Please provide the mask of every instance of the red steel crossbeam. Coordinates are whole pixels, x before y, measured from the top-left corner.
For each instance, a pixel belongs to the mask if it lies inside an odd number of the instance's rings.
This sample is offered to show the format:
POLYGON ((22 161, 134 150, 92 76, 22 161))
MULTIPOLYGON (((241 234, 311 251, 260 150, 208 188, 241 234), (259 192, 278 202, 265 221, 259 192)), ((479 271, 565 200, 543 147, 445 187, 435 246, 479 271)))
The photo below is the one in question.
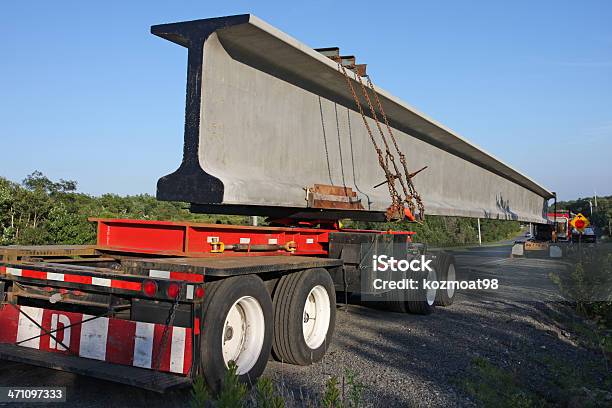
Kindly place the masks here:
POLYGON ((289 255, 314 256, 328 256, 329 233, 334 232, 356 232, 382 234, 386 233, 403 234, 409 238, 415 232, 386 232, 370 230, 356 230, 291 227, 245 226, 183 222, 93 218, 89 220, 97 222, 97 249, 108 251, 165 255, 191 257, 238 256, 289 255), (212 253, 212 245, 214 241, 222 242, 226 245, 285 245, 291 242, 295 243, 295 251, 291 252, 284 250, 260 252, 256 251, 212 253))

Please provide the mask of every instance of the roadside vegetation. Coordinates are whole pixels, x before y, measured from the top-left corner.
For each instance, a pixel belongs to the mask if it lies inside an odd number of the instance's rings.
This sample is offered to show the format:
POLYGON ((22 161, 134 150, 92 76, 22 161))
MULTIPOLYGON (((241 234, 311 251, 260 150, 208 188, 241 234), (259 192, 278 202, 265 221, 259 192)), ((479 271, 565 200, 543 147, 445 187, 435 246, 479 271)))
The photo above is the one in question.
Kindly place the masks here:
POLYGON ((195 380, 191 394, 191 404, 193 408, 277 408, 294 407, 329 408, 357 408, 363 406, 362 398, 365 387, 351 371, 347 370, 341 380, 334 376, 329 378, 325 384, 323 392, 319 395, 296 395, 282 384, 278 384, 265 377, 260 378, 249 391, 247 385, 240 382, 236 373, 236 365, 231 361, 220 391, 214 396, 207 387, 203 378, 199 377, 195 380))
MULTIPOLYGON (((421 223, 399 222, 380 223, 362 222, 350 222, 345 225, 347 227, 367 229, 377 229, 401 231, 415 231, 418 237, 417 241, 433 246, 457 246, 478 244, 478 227, 476 219, 459 217, 426 216, 425 221, 421 223)), ((520 230, 520 223, 516 221, 481 219, 481 234, 483 243, 489 243, 516 237, 520 230)))
POLYGON ((558 285, 562 294, 575 309, 578 314, 586 319, 589 324, 575 326, 584 336, 586 345, 601 350, 602 356, 608 365, 612 368, 612 243, 602 243, 597 245, 573 245, 569 247, 566 267, 550 275, 551 279, 558 285))
POLYGON ((501 408, 520 408, 565 406, 570 407, 609 407, 612 403, 612 394, 609 390, 612 385, 612 377, 609 375, 603 380, 592 374, 601 373, 605 376, 605 371, 598 367, 583 367, 579 369, 571 362, 549 355, 538 355, 533 353, 531 363, 545 370, 537 374, 545 386, 539 384, 535 386, 532 377, 524 371, 501 366, 486 358, 478 357, 473 359, 469 370, 463 378, 458 381, 458 385, 475 400, 478 406, 501 408))
POLYGON ((76 182, 64 180, 52 181, 38 171, 27 176, 21 183, 14 183, 0 176, 0 245, 83 244, 95 243, 96 234, 95 225, 88 221, 88 217, 111 218, 126 218, 156 220, 180 220, 201 222, 243 224, 248 221, 248 217, 215 215, 195 214, 189 212, 189 205, 185 203, 157 201, 153 196, 146 194, 130 196, 121 196, 114 194, 106 194, 96 197, 78 192, 76 182))
MULTIPOLYGON (((40 172, 34 172, 26 177, 21 183, 16 183, 0 177, 0 245, 85 244, 95 243, 95 225, 88 221, 88 217, 188 221, 231 224, 248 224, 250 217, 219 215, 194 214, 189 211, 189 204, 178 202, 162 202, 147 194, 128 196, 121 196, 114 194, 105 194, 97 197, 78 192, 76 182, 69 180, 52 181, 40 172)), ((429 216, 423 224, 403 222, 395 223, 369 223, 347 222, 346 227, 374 229, 411 230, 417 233, 418 241, 437 246, 456 246, 478 243, 477 220, 464 218, 429 216)), ((515 236, 519 230, 519 223, 514 221, 490 220, 481 220, 481 229, 484 242, 492 242, 515 236)))
POLYGON ((544 406, 544 401, 536 394, 528 390, 526 386, 520 382, 518 375, 509 370, 503 369, 494 365, 486 358, 478 357, 472 360, 470 370, 468 375, 460 381, 460 386, 470 395, 475 398, 480 405, 487 407, 529 407, 544 406))

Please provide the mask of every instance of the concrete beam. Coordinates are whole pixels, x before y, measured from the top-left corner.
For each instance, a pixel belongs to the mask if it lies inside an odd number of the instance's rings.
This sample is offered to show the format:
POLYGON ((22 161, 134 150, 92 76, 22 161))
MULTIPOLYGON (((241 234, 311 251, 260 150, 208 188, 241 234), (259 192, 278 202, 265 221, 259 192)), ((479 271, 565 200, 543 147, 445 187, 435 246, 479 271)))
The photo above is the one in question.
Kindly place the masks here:
MULTIPOLYGON (((197 211, 322 218, 350 218, 380 220, 391 201, 386 187, 373 188, 385 178, 343 75, 335 62, 252 15, 241 15, 154 26, 152 33, 189 48, 184 155, 182 164, 177 171, 158 180, 158 199, 190 202, 197 211), (345 186, 356 192, 364 210, 322 210, 309 207, 305 190, 317 184, 345 186)), ((544 223, 547 201, 553 194, 532 180, 380 88, 375 88, 412 171, 429 166, 413 180, 424 201, 427 214, 510 219, 544 223)), ((371 116, 368 120, 372 129, 377 129, 371 116)), ((349 72, 352 82, 358 87, 354 74, 349 72)))

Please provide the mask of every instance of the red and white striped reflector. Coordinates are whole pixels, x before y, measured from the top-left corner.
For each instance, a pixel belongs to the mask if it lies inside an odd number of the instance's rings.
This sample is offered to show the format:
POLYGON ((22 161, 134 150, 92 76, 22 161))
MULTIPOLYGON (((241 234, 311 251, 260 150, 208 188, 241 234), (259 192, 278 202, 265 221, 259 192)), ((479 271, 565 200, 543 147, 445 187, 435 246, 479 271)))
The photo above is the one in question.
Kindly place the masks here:
POLYGON ((185 375, 189 374, 192 363, 192 328, 169 326, 165 347, 161 350, 164 325, 111 318, 98 318, 89 321, 93 316, 83 314, 22 306, 2 305, 0 309, 0 342, 13 344, 21 342, 20 346, 51 352, 55 352, 114 363, 152 369, 155 365, 155 358, 159 361, 158 370, 185 375), (20 311, 24 312, 46 331, 58 330, 54 334, 54 339, 43 331, 20 311), (64 345, 68 346, 69 350, 65 349, 64 345))
POLYGON ((149 272, 149 276, 153 278, 157 278, 177 280, 199 283, 204 282, 204 276, 201 274, 197 274, 184 272, 168 271, 150 269, 149 272))
POLYGON ((80 275, 72 274, 49 272, 9 267, 2 267, 4 268, 3 272, 14 276, 44 280, 86 284, 97 286, 135 291, 140 291, 142 287, 141 283, 117 279, 113 279, 80 275))

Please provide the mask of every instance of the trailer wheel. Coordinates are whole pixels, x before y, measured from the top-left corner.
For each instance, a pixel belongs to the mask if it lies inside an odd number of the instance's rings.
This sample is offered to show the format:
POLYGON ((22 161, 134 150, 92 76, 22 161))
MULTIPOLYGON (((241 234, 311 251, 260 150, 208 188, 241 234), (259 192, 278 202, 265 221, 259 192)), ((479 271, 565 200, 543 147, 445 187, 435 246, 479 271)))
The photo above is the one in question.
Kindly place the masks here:
POLYGON ((437 290, 432 288, 430 289, 422 287, 422 282, 425 277, 429 282, 433 282, 437 280, 436 270, 432 268, 432 270, 417 277, 419 284, 419 290, 411 290, 408 295, 412 298, 406 302, 409 313, 426 315, 432 313, 435 307, 435 303, 437 290))
POLYGON ((455 259, 453 255, 443 252, 442 252, 437 255, 434 266, 438 274, 438 279, 441 281, 447 281, 448 285, 446 290, 440 289, 436 296, 436 305, 443 306, 449 306, 454 302, 455 292, 454 286, 449 283, 456 281, 455 259))
MULTIPOLYGON (((407 313, 409 312, 408 308, 407 295, 404 290, 396 289, 395 290, 391 290, 385 293, 383 299, 384 305, 386 309, 392 312, 401 313, 407 313)), ((399 278, 405 279, 405 274, 399 278)))
POLYGON ((201 368, 205 379, 210 388, 219 391, 230 361, 234 361, 237 366, 237 371, 240 381, 251 384, 261 375, 265 368, 270 353, 272 340, 272 320, 273 314, 270 296, 262 280, 254 275, 227 278, 207 284, 206 289, 201 336, 201 368))
POLYGON ((336 300, 333 282, 327 270, 320 268, 316 268, 286 275, 281 278, 274 292, 273 302, 274 308, 274 330, 273 351, 274 355, 278 360, 299 365, 307 365, 320 361, 323 357, 331 340, 335 325, 336 300))

